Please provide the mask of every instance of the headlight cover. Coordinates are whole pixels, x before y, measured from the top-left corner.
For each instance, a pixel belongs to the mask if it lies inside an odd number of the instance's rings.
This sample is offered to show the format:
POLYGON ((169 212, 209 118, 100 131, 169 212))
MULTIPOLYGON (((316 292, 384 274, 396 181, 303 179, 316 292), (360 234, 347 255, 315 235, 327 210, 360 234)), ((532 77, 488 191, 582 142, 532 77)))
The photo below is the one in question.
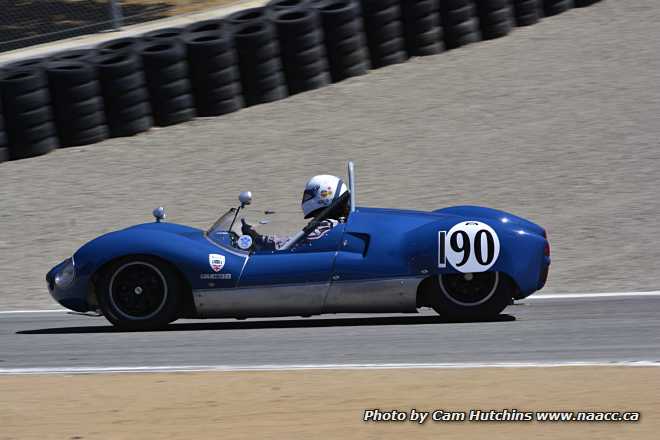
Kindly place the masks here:
POLYGON ((69 258, 55 276, 54 280, 55 284, 58 288, 65 288, 72 284, 75 278, 75 266, 73 258, 69 258))

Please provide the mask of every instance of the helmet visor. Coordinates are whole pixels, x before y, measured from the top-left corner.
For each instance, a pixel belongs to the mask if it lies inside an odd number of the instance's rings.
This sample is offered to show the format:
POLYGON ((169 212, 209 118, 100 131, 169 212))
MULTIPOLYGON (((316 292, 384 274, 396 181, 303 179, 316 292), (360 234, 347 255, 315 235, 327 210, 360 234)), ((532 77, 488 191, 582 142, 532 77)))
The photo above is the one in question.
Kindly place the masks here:
POLYGON ((307 188, 309 189, 305 189, 305 190, 302 197, 302 203, 304 203, 314 198, 318 191, 318 188, 307 188))

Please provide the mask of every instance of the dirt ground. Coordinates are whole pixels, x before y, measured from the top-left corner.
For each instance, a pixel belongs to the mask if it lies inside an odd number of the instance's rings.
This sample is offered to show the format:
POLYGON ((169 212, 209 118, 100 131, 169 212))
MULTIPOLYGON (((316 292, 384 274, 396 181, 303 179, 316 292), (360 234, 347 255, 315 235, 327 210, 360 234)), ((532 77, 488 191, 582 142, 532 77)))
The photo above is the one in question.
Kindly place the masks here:
POLYGON ((313 370, 278 372, 153 373, 93 375, 0 376, 0 439, 180 439, 233 438, 266 439, 342 439, 433 438, 507 439, 537 438, 560 439, 655 439, 660 428, 660 369, 641 367, 557 367, 553 368, 384 370, 313 370), (454 411, 515 409, 521 411, 561 410, 568 411, 592 410, 641 411, 641 421, 634 423, 481 422, 436 422, 429 420, 422 424, 410 422, 363 422, 364 410, 375 408, 385 410, 454 411))

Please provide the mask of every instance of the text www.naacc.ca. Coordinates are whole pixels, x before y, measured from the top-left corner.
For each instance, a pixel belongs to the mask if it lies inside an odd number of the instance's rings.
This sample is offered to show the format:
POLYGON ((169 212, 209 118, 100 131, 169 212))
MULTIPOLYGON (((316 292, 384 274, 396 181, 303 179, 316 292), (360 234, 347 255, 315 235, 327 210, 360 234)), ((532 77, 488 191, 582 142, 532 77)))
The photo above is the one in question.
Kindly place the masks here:
POLYGON ((539 422, 543 423, 594 422, 634 423, 639 421, 642 413, 635 411, 529 411, 514 409, 472 409, 465 411, 455 411, 440 409, 427 411, 414 409, 406 410, 396 410, 366 409, 363 414, 363 422, 406 422, 422 424, 428 421, 442 423, 463 422, 539 422))

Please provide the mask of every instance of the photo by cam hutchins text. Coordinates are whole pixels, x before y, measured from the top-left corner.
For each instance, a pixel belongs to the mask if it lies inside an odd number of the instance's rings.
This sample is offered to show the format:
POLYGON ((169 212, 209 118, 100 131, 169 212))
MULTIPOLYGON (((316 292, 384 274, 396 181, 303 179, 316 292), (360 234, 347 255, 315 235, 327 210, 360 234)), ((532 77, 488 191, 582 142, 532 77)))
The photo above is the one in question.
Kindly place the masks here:
POLYGON ((365 409, 363 415, 363 422, 408 422, 422 424, 428 421, 437 422, 555 422, 617 422, 630 423, 638 422, 641 416, 640 412, 630 411, 527 411, 515 409, 471 409, 467 411, 452 411, 440 409, 429 411, 422 411, 415 409, 405 411, 397 410, 365 409))

